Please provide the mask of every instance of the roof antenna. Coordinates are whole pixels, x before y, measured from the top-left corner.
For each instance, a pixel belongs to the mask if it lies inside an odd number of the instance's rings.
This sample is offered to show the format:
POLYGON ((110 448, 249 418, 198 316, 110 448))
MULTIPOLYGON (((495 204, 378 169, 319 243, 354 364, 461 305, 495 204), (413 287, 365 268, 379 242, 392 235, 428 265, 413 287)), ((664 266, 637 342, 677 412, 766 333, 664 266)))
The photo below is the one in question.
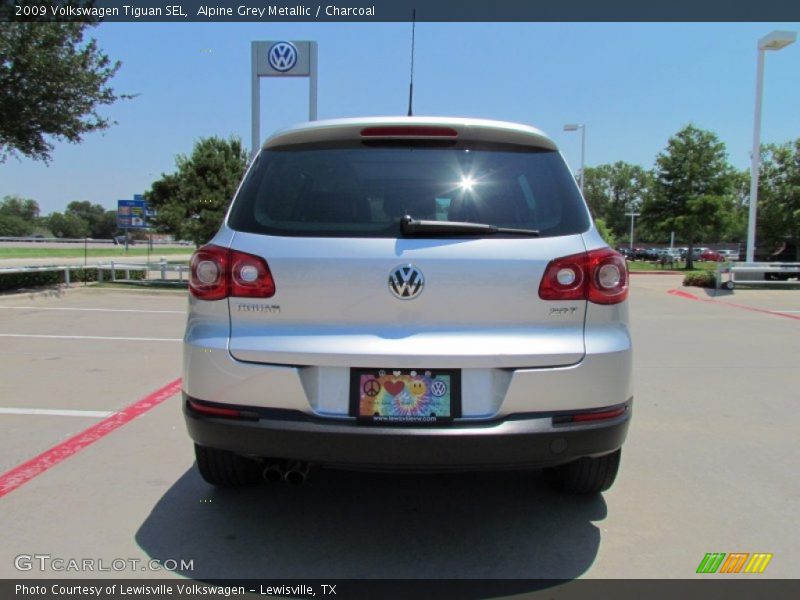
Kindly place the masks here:
POLYGON ((409 117, 413 116, 413 111, 412 107, 413 103, 413 87, 414 65, 415 30, 415 15, 416 11, 414 7, 412 11, 412 30, 411 53, 411 68, 410 77, 409 96, 408 115, 409 117))

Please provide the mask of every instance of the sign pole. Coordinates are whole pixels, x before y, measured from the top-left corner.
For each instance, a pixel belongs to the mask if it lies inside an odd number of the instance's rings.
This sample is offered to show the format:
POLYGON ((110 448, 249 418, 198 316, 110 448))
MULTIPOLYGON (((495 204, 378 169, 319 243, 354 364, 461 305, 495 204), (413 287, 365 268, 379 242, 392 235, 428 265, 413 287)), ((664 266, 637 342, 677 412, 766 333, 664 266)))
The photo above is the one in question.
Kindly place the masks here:
POLYGON ((317 120, 317 62, 318 48, 316 42, 311 42, 309 45, 309 121, 317 120))
POLYGON ((311 122, 317 119, 317 107, 318 85, 317 81, 318 65, 318 47, 315 41, 251 41, 251 160, 255 157, 261 146, 260 125, 260 77, 309 77, 309 86, 308 117, 311 122))
POLYGON ((255 41, 251 43, 251 151, 250 156, 252 160, 258 152, 260 145, 260 78, 257 67, 258 57, 259 43, 255 41))

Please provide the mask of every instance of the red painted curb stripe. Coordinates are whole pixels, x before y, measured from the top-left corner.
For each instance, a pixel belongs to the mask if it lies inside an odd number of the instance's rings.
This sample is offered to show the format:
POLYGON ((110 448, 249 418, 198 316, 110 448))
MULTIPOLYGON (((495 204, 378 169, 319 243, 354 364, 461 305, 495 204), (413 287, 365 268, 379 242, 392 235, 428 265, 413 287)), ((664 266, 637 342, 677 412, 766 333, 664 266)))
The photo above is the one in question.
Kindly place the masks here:
POLYGON ((160 404, 180 391, 181 387, 181 379, 179 378, 136 402, 113 414, 63 442, 53 447, 32 459, 16 467, 0 476, 0 498, 21 486, 54 466, 104 437, 129 422, 160 404))
POLYGON ((675 295, 687 299, 702 301, 704 300, 690 293, 680 290, 674 289, 670 289, 667 293, 671 295, 675 295))
POLYGON ((683 298, 703 302, 717 304, 764 314, 798 320, 800 320, 800 316, 788 314, 776 311, 771 311, 725 301, 701 298, 683 290, 673 289, 666 293, 683 298))

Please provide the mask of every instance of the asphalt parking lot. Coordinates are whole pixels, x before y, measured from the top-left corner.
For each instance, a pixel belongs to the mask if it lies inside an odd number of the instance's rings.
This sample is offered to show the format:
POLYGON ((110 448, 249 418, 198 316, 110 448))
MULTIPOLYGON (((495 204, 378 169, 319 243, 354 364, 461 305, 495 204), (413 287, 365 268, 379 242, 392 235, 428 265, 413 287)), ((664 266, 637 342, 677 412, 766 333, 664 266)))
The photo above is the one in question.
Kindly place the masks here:
POLYGON ((632 278, 631 317, 635 348, 635 412, 616 485, 601 497, 571 498, 548 491, 539 473, 498 473, 417 476, 316 471, 306 486, 272 484, 245 490, 215 490, 204 483, 194 470, 192 448, 181 417, 178 384, 185 304, 184 293, 90 288, 0 296, 0 549, 0 577, 184 577, 321 578, 690 578, 707 552, 766 552, 775 555, 761 577, 794 578, 800 549, 794 524, 800 511, 798 378, 797 359, 800 353, 800 289, 741 289, 716 296, 695 288, 680 288, 680 275, 636 275, 632 278), (76 559, 193 561, 179 572, 130 570, 87 573, 15 568, 15 556, 35 554, 76 559), (20 465, 50 450, 39 462, 20 465))

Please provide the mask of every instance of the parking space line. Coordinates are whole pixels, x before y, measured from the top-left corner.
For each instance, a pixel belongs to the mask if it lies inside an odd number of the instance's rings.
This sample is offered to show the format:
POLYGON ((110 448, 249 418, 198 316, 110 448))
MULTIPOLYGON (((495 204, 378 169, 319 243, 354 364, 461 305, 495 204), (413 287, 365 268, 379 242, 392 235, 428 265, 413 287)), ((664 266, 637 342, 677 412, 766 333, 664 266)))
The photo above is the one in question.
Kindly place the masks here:
POLYGON ((119 341, 136 341, 159 342, 181 342, 182 338, 156 338, 134 337, 98 336, 61 335, 41 334, 20 334, 0 333, 0 337, 15 338, 50 339, 79 340, 96 340, 119 341))
POLYGON ((792 319, 800 320, 800 315, 788 314, 785 312, 780 312, 753 307, 714 299, 702 298, 688 292, 676 289, 671 289, 666 293, 683 298, 702 302, 722 305, 749 311, 792 319))
POLYGON ((136 309, 118 309, 104 308, 82 307, 44 307, 22 306, 0 306, 0 309, 29 310, 56 311, 105 312, 135 313, 158 314, 186 314, 186 311, 172 310, 158 310, 136 309))
POLYGON ((94 443, 160 404, 180 391, 181 387, 181 379, 179 378, 132 404, 84 430, 74 436, 0 476, 0 498, 23 485, 73 455, 94 443))
POLYGON ((45 409, 31 408, 33 409, 15 408, 0 408, 0 414, 15 415, 33 415, 56 416, 69 416, 95 418, 103 418, 113 414, 113 411, 70 410, 45 409))

